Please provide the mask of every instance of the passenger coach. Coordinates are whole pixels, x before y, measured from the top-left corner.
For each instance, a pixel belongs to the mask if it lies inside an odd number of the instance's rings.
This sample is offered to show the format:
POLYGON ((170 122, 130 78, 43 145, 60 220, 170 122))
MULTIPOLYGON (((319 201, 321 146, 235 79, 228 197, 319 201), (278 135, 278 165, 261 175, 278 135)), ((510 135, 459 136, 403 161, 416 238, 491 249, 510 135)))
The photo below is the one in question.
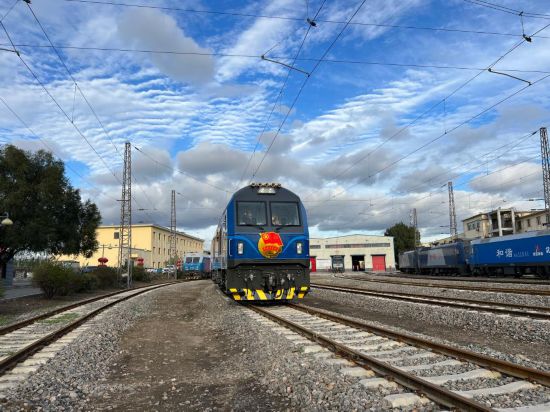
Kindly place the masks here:
POLYGON ((306 213, 302 203, 297 195, 277 184, 253 184, 238 190, 230 200, 221 218, 212 243, 213 268, 212 277, 225 293, 230 294, 236 300, 289 300, 295 298, 303 298, 309 289, 309 237, 306 213))

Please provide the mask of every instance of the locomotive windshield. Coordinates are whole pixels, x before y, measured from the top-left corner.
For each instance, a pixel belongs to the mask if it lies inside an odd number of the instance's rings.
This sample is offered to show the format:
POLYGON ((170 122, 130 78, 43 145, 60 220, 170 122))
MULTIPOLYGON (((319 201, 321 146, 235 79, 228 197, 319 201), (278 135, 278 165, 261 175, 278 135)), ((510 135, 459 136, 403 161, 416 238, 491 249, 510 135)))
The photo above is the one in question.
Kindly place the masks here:
POLYGON ((294 202, 273 202, 270 204, 271 210, 271 222, 273 226, 300 226, 300 221, 298 209, 298 204, 294 202))
POLYGON ((237 202, 237 215, 238 225, 244 226, 249 225, 266 225, 267 221, 266 214, 266 204, 263 202, 237 202))

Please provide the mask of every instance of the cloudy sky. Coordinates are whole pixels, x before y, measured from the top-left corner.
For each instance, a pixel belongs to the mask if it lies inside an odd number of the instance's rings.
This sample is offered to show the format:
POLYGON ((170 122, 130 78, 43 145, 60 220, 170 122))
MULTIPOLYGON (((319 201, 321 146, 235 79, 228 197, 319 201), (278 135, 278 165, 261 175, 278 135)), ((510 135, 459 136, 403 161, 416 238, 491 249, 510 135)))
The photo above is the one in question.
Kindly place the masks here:
POLYGON ((544 0, 471 0, 379 0, 167 1, 116 2, 77 0, 33 0, 30 7, 23 0, 0 0, 0 44, 0 73, 0 144, 10 143, 29 150, 48 149, 65 162, 71 183, 99 205, 105 224, 119 223, 120 184, 125 141, 132 143, 134 221, 170 225, 170 190, 176 190, 178 228, 209 240, 231 193, 251 181, 276 181, 299 194, 306 205, 312 236, 327 236, 359 232, 377 234, 398 221, 408 222, 411 208, 416 208, 423 239, 433 239, 449 233, 447 182, 453 180, 458 221, 475 213, 499 207, 541 208, 542 190, 538 128, 550 124, 550 4, 544 0))

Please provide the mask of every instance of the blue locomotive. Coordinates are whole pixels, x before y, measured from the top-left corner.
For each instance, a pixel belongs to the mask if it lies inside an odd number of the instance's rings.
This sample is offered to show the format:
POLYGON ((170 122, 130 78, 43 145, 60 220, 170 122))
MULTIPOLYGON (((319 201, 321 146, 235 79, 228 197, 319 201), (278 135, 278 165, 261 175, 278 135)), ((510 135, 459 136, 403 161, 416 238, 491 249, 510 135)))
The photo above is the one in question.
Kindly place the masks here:
POLYGON ((221 218, 212 242, 212 278, 225 293, 229 294, 236 300, 290 300, 296 298, 303 298, 309 290, 310 281, 309 258, 309 234, 305 208, 297 195, 277 184, 252 184, 236 192, 230 200, 221 218))
POLYGON ((199 276, 205 278, 209 277, 211 272, 211 256, 205 255, 198 253, 189 253, 184 255, 183 264, 182 270, 186 276, 199 276))
POLYGON ((550 231, 544 230, 505 236, 467 241, 458 241, 454 243, 423 248, 405 252, 399 254, 399 260, 400 270, 407 273, 442 274, 500 275, 520 276, 526 274, 531 274, 546 278, 550 277, 550 231))

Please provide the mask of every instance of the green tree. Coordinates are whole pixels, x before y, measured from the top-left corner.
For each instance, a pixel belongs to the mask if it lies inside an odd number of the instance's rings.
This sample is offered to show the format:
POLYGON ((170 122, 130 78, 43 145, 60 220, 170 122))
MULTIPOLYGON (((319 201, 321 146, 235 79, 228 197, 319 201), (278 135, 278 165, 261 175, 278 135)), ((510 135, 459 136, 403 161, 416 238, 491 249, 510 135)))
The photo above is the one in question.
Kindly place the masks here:
MULTIPOLYGON (((385 231, 385 236, 392 236, 394 239, 394 249, 396 260, 398 256, 401 252, 409 250, 414 249, 415 245, 415 229, 401 222, 392 226, 385 231)), ((416 229, 416 235, 418 240, 420 240, 420 234, 416 229)))
POLYGON ((88 200, 82 203, 79 190, 72 187, 64 175, 64 164, 49 153, 42 150, 34 153, 24 151, 11 145, 0 148, 0 213, 8 212, 13 225, 0 228, 0 265, 3 277, 5 277, 6 264, 18 251, 42 251, 53 254, 83 254, 89 258, 99 246, 96 237, 96 230, 101 220, 97 206, 88 200))

